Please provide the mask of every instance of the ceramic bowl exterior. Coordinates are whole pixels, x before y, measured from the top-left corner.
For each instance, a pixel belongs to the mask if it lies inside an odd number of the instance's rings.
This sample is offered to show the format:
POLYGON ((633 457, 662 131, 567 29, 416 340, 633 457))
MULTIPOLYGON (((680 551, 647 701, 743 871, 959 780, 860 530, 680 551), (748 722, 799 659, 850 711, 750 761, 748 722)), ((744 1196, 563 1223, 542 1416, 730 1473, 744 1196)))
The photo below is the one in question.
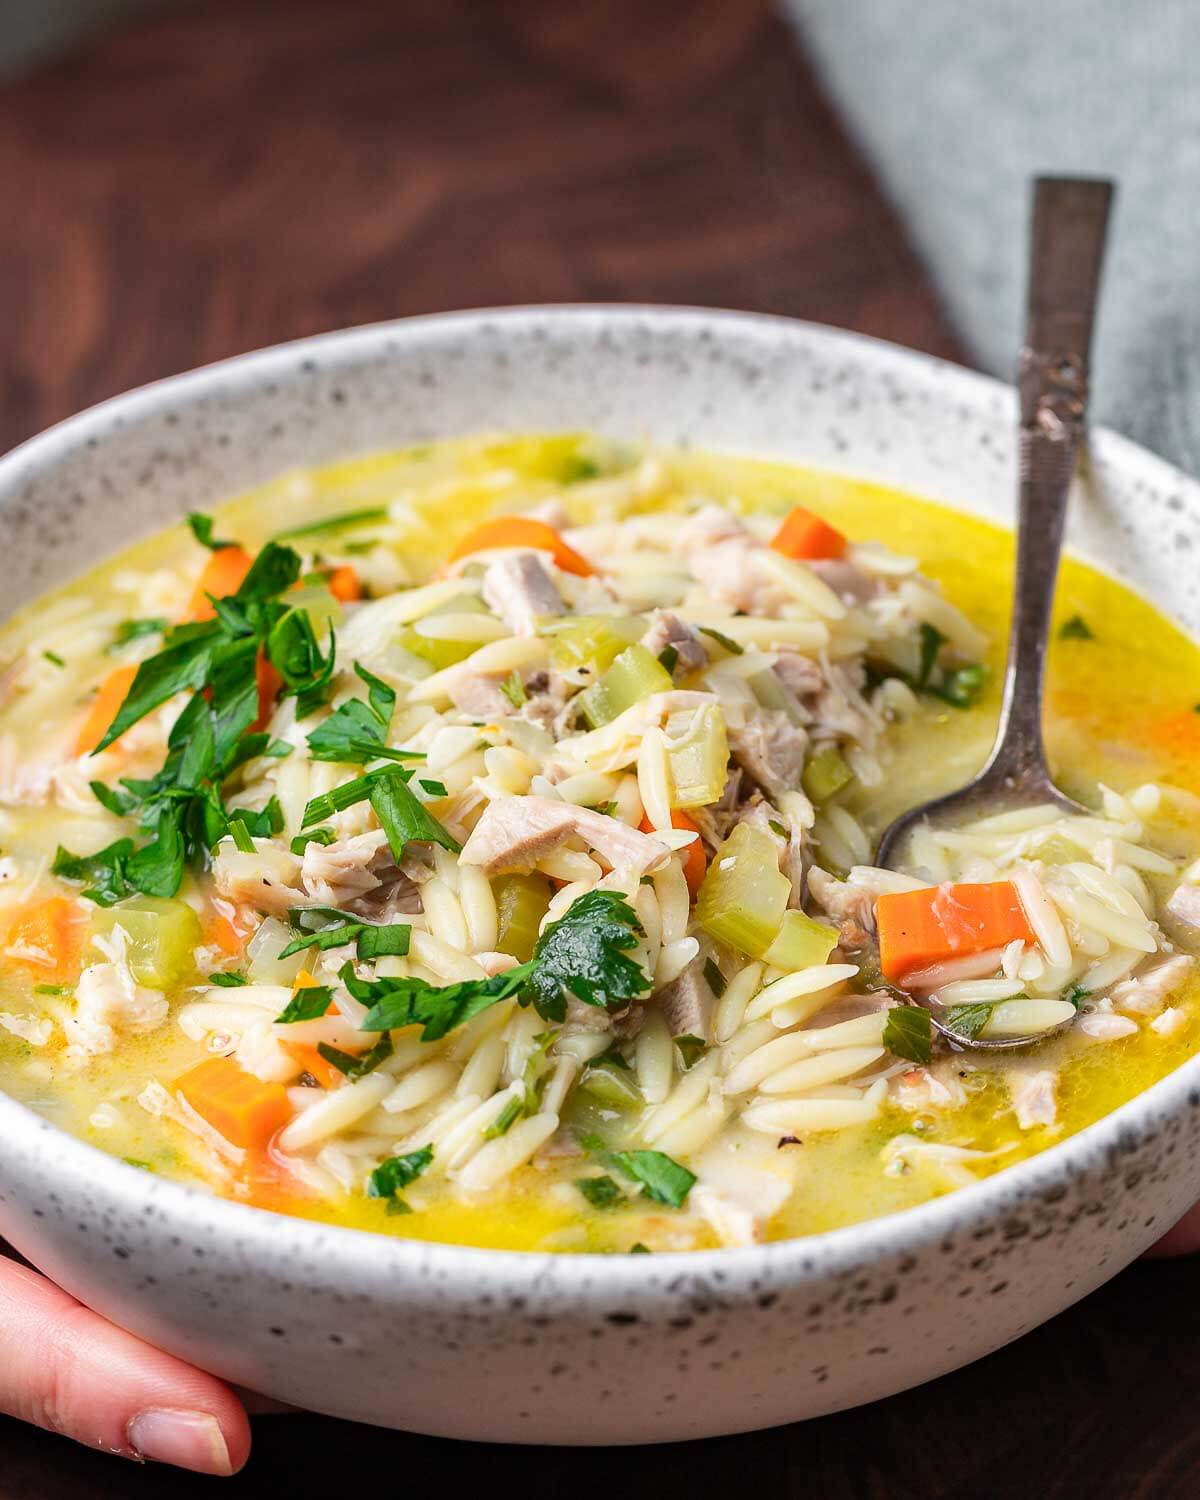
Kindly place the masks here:
MULTIPOLYGON (((408 1242, 263 1213, 158 1179, 88 1147, 0 1095, 0 1233, 82 1301, 165 1349, 281 1400, 347 1418, 461 1438, 542 1443, 627 1443, 703 1437, 784 1423, 886 1396, 985 1354, 1060 1311, 1134 1259, 1200 1194, 1200 1061, 1194 1060, 1112 1116, 1013 1169, 914 1211, 812 1238, 740 1250, 630 1257, 514 1254, 408 1242)), ((999 384, 887 345, 790 321, 701 311, 628 308, 525 308, 418 319, 336 334, 240 358, 128 394, 60 425, 0 461, 0 543, 6 560, 5 609, 12 609, 133 539, 294 466, 483 429, 596 429, 612 435, 770 454, 884 481, 1001 521, 1011 519, 1015 484, 1012 393, 999 384)), ((1200 634, 1200 487, 1131 443, 1094 433, 1069 543, 1200 634)))

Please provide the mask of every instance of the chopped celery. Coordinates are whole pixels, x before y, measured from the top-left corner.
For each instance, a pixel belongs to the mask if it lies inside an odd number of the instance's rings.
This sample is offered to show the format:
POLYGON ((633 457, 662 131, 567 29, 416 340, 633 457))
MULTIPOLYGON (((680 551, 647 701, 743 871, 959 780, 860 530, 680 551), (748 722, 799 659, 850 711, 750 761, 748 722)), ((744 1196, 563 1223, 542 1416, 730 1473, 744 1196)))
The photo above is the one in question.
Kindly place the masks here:
POLYGON ((646 622, 639 616, 605 617, 599 616, 582 616, 571 619, 562 629, 552 631, 552 661, 559 670, 567 671, 585 668, 598 674, 610 667, 618 655, 645 634, 646 622))
POLYGON ((497 950, 515 956, 521 962, 527 962, 532 958, 541 923, 549 907, 552 891, 546 876, 514 874, 500 877, 495 883, 494 890, 498 916, 497 950))
POLYGON ((728 747, 724 717, 719 704, 702 705, 692 714, 686 731, 677 738, 670 736, 676 716, 668 720, 668 736, 666 744, 673 785, 672 805, 679 808, 702 806, 718 801, 723 794, 728 776, 728 747))
POLYGON ((590 725, 597 727, 610 722, 630 707, 654 693, 671 691, 674 680, 659 661, 643 646, 635 644, 620 652, 599 681, 580 694, 576 701, 590 725))
POLYGON ((295 935, 285 923, 273 916, 267 916, 248 943, 246 950, 248 975, 252 983, 291 985, 309 957, 306 951, 297 951, 284 960, 278 956, 291 944, 295 935))
POLYGON ((608 1108, 625 1111, 641 1107, 644 1099, 631 1072, 610 1062, 601 1060, 590 1065, 585 1071, 579 1086, 599 1103, 608 1108))
POLYGON ((840 791, 854 779, 854 774, 839 750, 835 746, 827 745, 818 749, 809 756, 801 778, 804 791, 814 803, 826 802, 840 791))
POLYGON ((1061 865, 1082 860, 1088 857, 1084 850, 1060 834, 1055 834, 1036 846, 1032 856, 1044 864, 1061 865))
POLYGON ((769 834, 743 823, 737 825, 711 861, 697 897, 695 912, 699 924, 714 938, 756 958, 763 956, 777 938, 791 890, 790 882, 779 870, 777 842, 769 834))
MULTIPOLYGON (((423 621, 419 620, 403 629, 396 641, 405 650, 429 664, 438 671, 462 661, 479 649, 482 642, 445 639, 426 634, 420 629, 423 621)), ((450 613, 488 613, 478 595, 467 593, 449 600, 429 613, 435 615, 450 613)))
POLYGON ((825 964, 838 940, 838 932, 797 910, 788 910, 784 914, 778 935, 763 956, 768 965, 791 971, 825 964))
POLYGON ((109 938, 118 925, 127 935, 126 953, 130 970, 138 984, 158 990, 175 988, 194 979, 196 972, 194 952, 203 941, 202 925, 196 912, 182 900, 148 896, 138 896, 108 908, 98 908, 93 915, 93 932, 98 937, 109 938))
POLYGON ((331 625, 336 628, 341 625, 344 615, 341 604, 325 584, 307 584, 291 591, 282 597, 293 608, 302 609, 308 614, 313 631, 319 642, 326 642, 331 625))

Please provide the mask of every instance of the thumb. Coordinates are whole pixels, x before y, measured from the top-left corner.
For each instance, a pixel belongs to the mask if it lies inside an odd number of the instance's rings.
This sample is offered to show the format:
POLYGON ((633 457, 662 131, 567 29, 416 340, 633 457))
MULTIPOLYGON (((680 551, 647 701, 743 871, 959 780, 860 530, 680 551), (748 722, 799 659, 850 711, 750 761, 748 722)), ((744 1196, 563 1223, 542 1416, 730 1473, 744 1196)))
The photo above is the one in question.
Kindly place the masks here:
POLYGON ((251 1442, 246 1412, 228 1388, 216 1379, 112 1326, 31 1269, 0 1258, 0 1411, 108 1452, 136 1460, 153 1460, 208 1474, 229 1476, 245 1463, 251 1442))

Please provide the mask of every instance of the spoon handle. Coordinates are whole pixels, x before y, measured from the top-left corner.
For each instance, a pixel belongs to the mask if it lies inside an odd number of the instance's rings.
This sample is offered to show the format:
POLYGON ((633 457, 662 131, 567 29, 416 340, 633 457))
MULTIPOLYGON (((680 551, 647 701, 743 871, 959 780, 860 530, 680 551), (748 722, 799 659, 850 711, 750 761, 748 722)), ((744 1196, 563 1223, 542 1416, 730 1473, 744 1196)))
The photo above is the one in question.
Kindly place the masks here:
POLYGON ((996 744, 984 774, 993 785, 1000 781, 1007 789, 1034 792, 1049 787, 1042 738, 1042 696, 1048 635, 1070 487, 1087 410, 1090 348, 1113 186, 1106 180, 1040 177, 1035 184, 1025 342, 1017 364, 1020 411, 1019 463, 1020 477, 1015 597, 1002 706, 996 744))

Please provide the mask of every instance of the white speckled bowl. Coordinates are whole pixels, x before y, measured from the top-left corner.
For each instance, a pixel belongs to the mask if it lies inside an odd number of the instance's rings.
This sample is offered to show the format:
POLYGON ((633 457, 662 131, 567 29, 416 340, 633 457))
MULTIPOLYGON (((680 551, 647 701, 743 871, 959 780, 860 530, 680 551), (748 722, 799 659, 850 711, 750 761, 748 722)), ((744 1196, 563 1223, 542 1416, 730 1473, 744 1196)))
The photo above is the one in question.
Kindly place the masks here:
MULTIPOLYGON (((412 1243, 275 1216, 192 1192, 105 1157, 0 1096, 0 1233, 84 1302, 154 1342, 250 1388, 334 1415, 451 1436, 517 1442, 612 1443, 689 1438, 779 1424, 871 1400, 926 1380, 992 1350, 1061 1310, 1132 1260, 1200 1194, 1200 1063, 1194 1060, 1132 1103, 1074 1138, 983 1183, 905 1214, 805 1240, 745 1250, 634 1257, 524 1255, 412 1243)), ((586 428, 786 456, 879 479, 998 518, 1010 517, 1014 481, 1011 392, 996 383, 883 344, 784 320, 683 310, 558 308, 458 314, 361 329, 251 355, 123 396, 51 430, 0 461, 0 538, 8 563, 5 603, 11 608, 133 538, 295 465, 480 429, 586 428)), ((1075 547, 1151 596, 1194 633, 1200 625, 1200 579, 1190 552, 1200 532, 1200 487, 1121 438, 1098 432, 1075 520, 1075 547)))

